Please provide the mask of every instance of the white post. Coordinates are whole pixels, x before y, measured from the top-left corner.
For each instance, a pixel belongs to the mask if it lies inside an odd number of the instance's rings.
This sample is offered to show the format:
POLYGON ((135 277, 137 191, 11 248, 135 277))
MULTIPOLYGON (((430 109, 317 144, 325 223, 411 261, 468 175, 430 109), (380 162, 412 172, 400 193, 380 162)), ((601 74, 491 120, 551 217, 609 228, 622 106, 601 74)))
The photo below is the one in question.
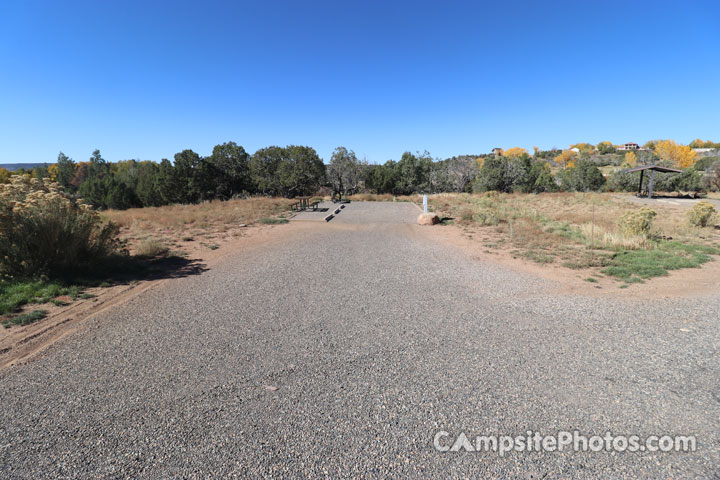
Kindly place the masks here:
POLYGON ((424 194, 423 197, 423 211, 424 213, 428 213, 428 199, 427 194, 424 194))

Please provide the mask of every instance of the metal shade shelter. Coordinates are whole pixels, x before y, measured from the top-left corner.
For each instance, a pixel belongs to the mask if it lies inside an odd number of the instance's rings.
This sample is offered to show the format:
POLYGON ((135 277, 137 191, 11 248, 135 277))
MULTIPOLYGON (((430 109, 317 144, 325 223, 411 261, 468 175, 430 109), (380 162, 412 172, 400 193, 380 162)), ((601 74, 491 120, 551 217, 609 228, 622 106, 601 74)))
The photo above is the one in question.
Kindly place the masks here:
POLYGON ((658 171, 664 173, 682 173, 682 170, 675 169, 656 165, 642 165, 622 171, 621 173, 629 173, 640 172, 640 178, 638 190, 638 196, 642 196, 642 185, 645 171, 650 169, 650 177, 648 185, 648 198, 652 198, 653 192, 655 172, 658 171))

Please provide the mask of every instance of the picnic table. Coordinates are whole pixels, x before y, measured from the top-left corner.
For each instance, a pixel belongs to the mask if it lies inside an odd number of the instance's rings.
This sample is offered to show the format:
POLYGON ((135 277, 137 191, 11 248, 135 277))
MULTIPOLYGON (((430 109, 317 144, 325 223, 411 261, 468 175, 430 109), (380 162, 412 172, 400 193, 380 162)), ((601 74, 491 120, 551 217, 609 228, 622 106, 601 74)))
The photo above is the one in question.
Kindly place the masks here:
POLYGON ((300 196, 296 198, 297 202, 296 202, 291 205, 291 209, 295 211, 301 211, 309 209, 317 210, 319 201, 310 202, 312 197, 308 196, 300 196))

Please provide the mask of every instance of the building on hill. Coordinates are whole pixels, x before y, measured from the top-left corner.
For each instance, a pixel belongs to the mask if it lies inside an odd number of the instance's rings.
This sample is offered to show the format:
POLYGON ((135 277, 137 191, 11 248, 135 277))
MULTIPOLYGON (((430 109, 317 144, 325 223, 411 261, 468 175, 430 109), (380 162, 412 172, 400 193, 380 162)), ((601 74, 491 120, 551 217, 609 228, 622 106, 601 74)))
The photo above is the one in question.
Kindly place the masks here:
POLYGON ((492 149, 491 153, 497 156, 502 156, 504 152, 502 148, 499 148, 497 147, 492 149))
POLYGON ((618 147, 617 148, 618 151, 622 151, 639 150, 640 146, 636 143, 635 143, 629 142, 631 143, 626 143, 618 147))

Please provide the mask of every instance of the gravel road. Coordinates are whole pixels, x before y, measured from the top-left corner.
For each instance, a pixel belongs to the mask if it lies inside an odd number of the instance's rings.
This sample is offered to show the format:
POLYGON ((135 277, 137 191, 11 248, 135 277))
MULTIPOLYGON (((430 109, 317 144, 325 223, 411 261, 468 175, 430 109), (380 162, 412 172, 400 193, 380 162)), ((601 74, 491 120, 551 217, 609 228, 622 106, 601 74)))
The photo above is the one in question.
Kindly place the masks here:
POLYGON ((414 205, 398 203, 352 203, 330 222, 290 222, 266 243, 227 256, 222 263, 203 274, 170 281, 90 320, 83 331, 63 340, 33 362, 0 372, 0 478, 225 478, 229 477, 372 478, 718 478, 720 471, 720 293, 693 299, 636 301, 557 294, 553 283, 470 257, 462 251, 430 239, 425 228, 412 224, 419 212, 414 205), (536 452, 438 452, 432 444, 436 433, 479 435, 523 435, 529 430, 548 434, 576 430, 586 435, 696 435, 697 451, 688 453, 536 452))

